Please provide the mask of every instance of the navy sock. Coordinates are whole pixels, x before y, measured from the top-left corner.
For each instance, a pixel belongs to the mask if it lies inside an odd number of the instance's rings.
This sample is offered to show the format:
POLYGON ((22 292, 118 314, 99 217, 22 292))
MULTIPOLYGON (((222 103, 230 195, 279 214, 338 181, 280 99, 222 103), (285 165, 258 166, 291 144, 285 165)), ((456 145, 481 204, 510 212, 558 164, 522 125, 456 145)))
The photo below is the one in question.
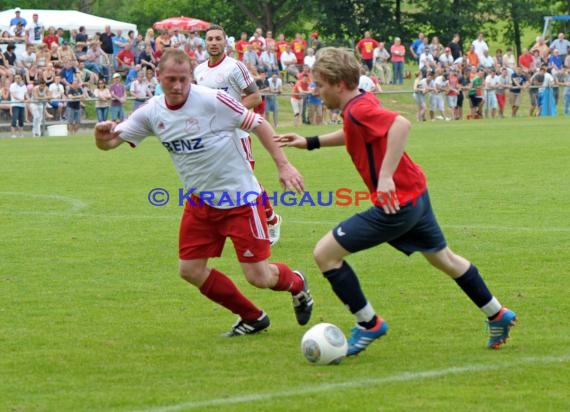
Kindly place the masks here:
POLYGON ((375 315, 370 322, 358 322, 358 324, 366 329, 371 329, 375 327, 378 319, 377 315, 375 315))
POLYGON ((481 276, 477 268, 472 263, 468 270, 461 276, 455 279, 456 282, 472 301, 480 308, 481 308, 491 301, 493 297, 481 276))
POLYGON ((367 305, 367 301, 362 290, 358 279, 355 273, 349 265, 344 260, 342 265, 340 268, 327 271, 323 273, 331 285, 334 292, 339 298, 349 309, 351 313, 356 313, 367 305))

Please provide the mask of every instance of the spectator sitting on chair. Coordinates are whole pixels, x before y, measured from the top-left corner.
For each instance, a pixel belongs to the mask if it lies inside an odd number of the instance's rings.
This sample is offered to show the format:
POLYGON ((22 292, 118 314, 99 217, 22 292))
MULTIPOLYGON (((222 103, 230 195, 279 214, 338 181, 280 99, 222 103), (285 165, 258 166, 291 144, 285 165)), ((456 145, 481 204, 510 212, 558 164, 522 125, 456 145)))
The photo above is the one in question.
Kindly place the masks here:
POLYGON ((54 109, 55 109, 56 119, 59 120, 63 118, 63 110, 67 104, 61 100, 65 98, 65 89, 61 82, 62 79, 60 75, 56 75, 54 79, 54 83, 49 86, 49 93, 50 97, 49 106, 54 109))
POLYGON ((100 41, 93 41, 90 46, 83 60, 86 68, 98 74, 100 78, 102 78, 107 81, 109 77, 109 65, 110 63, 107 56, 100 47, 100 41))
POLYGON ((63 69, 61 69, 60 74, 61 81, 64 86, 67 86, 71 84, 78 71, 71 61, 66 61, 64 65, 63 69))
POLYGON ((291 46, 287 44, 285 51, 281 55, 280 61, 282 68, 286 73, 286 81, 289 81, 289 76, 293 76, 294 79, 296 79, 299 73, 299 70, 297 66, 297 59, 295 55, 291 50, 291 46))
POLYGON ((116 59, 116 63, 117 71, 123 72, 127 72, 135 66, 135 55, 130 47, 126 47, 117 54, 116 59))

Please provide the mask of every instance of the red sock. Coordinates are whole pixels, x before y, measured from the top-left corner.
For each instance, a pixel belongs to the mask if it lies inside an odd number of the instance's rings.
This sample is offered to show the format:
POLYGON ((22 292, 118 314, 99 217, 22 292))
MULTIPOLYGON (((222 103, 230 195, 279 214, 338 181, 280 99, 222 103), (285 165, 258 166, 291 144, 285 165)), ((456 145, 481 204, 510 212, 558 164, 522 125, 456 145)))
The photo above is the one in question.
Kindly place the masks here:
POLYGON ((289 291, 295 295, 302 291, 304 285, 302 279, 298 275, 293 272, 289 266, 283 263, 271 263, 278 268, 279 272, 279 276, 278 281, 275 286, 270 289, 278 291, 289 291))
POLYGON ((217 303, 238 315, 244 320, 249 321, 255 320, 261 316, 262 311, 258 308, 246 297, 245 297, 228 276, 212 268, 210 274, 199 290, 204 295, 209 299, 217 303))

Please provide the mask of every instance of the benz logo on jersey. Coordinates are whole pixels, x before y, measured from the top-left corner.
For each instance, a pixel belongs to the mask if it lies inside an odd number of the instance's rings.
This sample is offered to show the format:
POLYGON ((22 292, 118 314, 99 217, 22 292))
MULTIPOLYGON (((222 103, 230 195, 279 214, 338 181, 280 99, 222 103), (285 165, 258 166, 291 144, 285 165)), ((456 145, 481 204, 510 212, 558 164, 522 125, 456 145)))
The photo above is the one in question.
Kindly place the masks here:
POLYGON ((203 142, 203 138, 195 138, 191 139, 177 139, 179 140, 160 142, 169 152, 174 153, 190 153, 203 150, 205 148, 203 142))

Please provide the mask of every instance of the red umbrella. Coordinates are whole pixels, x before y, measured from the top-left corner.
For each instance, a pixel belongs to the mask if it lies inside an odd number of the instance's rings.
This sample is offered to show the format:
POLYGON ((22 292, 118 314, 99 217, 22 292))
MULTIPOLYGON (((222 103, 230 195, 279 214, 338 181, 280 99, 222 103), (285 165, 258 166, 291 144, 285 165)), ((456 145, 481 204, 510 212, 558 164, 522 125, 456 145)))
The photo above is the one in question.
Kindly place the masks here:
POLYGON ((211 23, 201 20, 194 18, 181 16, 179 17, 173 17, 157 22, 153 26, 153 28, 159 30, 169 30, 192 31, 204 31, 209 27, 211 23))

